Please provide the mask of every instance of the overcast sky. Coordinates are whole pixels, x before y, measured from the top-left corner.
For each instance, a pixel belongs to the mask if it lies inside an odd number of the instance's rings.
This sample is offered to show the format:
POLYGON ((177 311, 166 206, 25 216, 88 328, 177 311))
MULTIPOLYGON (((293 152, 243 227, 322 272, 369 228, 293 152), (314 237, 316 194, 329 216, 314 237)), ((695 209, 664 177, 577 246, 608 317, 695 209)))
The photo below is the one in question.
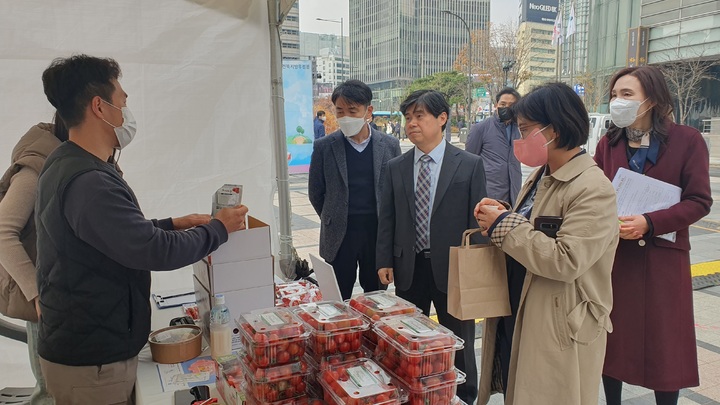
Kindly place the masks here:
MULTIPOLYGON (((340 30, 340 24, 329 22, 317 21, 316 18, 321 18, 338 20, 342 17, 344 21, 343 27, 345 35, 348 35, 349 29, 348 19, 349 11, 348 0, 299 0, 300 18, 300 30, 303 32, 338 34, 340 30)), ((518 17, 518 2, 511 0, 491 0, 491 13, 490 20, 495 23, 503 23, 511 21, 516 22, 518 17)))

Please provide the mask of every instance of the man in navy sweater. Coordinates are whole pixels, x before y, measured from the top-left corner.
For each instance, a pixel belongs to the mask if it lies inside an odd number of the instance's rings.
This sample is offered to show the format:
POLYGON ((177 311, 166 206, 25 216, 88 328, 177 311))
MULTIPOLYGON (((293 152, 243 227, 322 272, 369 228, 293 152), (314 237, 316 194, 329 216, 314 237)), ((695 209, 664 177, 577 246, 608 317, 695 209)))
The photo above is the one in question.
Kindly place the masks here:
POLYGON ((369 122, 372 116, 372 90, 364 83, 357 80, 348 80, 337 87, 331 96, 340 130, 314 142, 309 172, 308 193, 310 201, 321 220, 319 251, 322 258, 332 264, 343 299, 350 299, 359 269, 360 284, 366 293, 384 288, 378 278, 375 266, 375 249, 382 178, 387 162, 401 153, 399 141, 393 137, 371 128, 369 122))
POLYGON ((58 404, 115 404, 134 403, 133 392, 136 377, 137 355, 146 342, 150 331, 150 271, 176 269, 196 262, 228 240, 228 233, 245 228, 246 206, 223 209, 214 217, 196 214, 157 221, 145 219, 132 190, 112 164, 114 150, 126 147, 135 136, 136 124, 126 104, 128 96, 119 83, 120 68, 114 60, 78 55, 67 59, 57 59, 42 73, 45 94, 69 130, 69 140, 60 145, 47 159, 39 180, 35 214, 37 230, 37 276, 40 312, 38 352, 48 391, 58 404))

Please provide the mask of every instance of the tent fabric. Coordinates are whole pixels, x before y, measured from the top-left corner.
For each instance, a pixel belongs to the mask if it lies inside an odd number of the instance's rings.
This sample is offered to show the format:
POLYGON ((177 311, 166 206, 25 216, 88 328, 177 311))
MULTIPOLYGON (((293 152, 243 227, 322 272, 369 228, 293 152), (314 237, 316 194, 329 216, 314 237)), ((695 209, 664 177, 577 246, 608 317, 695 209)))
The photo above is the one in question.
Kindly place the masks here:
POLYGON ((243 184, 243 203, 249 207, 252 215, 274 225, 276 221, 273 209, 274 179, 272 135, 272 107, 270 81, 270 42, 266 0, 116 0, 110 3, 91 0, 22 0, 0 4, 0 163, 9 164, 11 150, 21 135, 38 122, 51 120, 54 110, 43 94, 41 74, 54 58, 80 53, 115 58, 124 72, 120 81, 129 96, 127 103, 138 123, 138 133, 132 144, 122 151, 119 162, 146 215, 151 218, 210 212, 212 193, 225 183, 243 184))

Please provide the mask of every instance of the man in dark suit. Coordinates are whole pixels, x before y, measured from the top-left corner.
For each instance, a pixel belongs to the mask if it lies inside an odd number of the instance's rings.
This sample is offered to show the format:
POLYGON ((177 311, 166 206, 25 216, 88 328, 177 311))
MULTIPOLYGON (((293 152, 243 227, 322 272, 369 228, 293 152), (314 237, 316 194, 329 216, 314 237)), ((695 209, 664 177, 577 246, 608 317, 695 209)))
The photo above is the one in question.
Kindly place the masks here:
POLYGON ((458 396, 469 405, 477 398, 478 377, 474 351, 475 325, 473 320, 460 321, 447 313, 447 296, 449 253, 450 246, 459 246, 464 230, 478 227, 473 212, 475 204, 486 195, 484 168, 480 158, 453 146, 444 140, 443 133, 449 117, 450 107, 442 95, 436 91, 421 90, 413 93, 402 103, 400 109, 406 118, 405 133, 416 147, 388 163, 380 210, 377 250, 377 264, 379 277, 384 284, 395 282, 397 295, 415 304, 426 314, 430 314, 430 305, 434 304, 440 324, 444 325, 465 341, 465 348, 456 355, 455 366, 467 374, 467 382, 458 387, 458 396))
POLYGON ((368 123, 372 115, 372 90, 359 80, 348 80, 337 87, 331 96, 340 130, 315 141, 310 165, 308 189, 309 199, 321 220, 319 251, 321 257, 333 265, 343 299, 350 299, 357 276, 358 266, 360 283, 365 292, 375 291, 385 287, 379 281, 375 266, 376 258, 375 254, 381 186, 387 162, 401 153, 398 140, 381 132, 371 129, 368 123))

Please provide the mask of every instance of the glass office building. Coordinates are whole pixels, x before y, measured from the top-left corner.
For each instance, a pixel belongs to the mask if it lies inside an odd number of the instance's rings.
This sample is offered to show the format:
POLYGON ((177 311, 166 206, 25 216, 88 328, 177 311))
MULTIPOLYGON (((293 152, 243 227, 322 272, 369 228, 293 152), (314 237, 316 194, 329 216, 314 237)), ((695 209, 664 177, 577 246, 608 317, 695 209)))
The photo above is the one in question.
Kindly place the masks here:
MULTIPOLYGON (((351 78, 357 78, 368 84, 374 90, 376 110, 397 110, 404 95, 404 89, 415 79, 439 72, 454 70, 455 61, 460 50, 468 41, 467 29, 458 18, 442 12, 446 10, 461 15, 473 31, 484 28, 489 20, 490 0, 351 0, 350 7, 351 78)), ((481 61, 482 49, 473 48, 473 59, 481 61)))

